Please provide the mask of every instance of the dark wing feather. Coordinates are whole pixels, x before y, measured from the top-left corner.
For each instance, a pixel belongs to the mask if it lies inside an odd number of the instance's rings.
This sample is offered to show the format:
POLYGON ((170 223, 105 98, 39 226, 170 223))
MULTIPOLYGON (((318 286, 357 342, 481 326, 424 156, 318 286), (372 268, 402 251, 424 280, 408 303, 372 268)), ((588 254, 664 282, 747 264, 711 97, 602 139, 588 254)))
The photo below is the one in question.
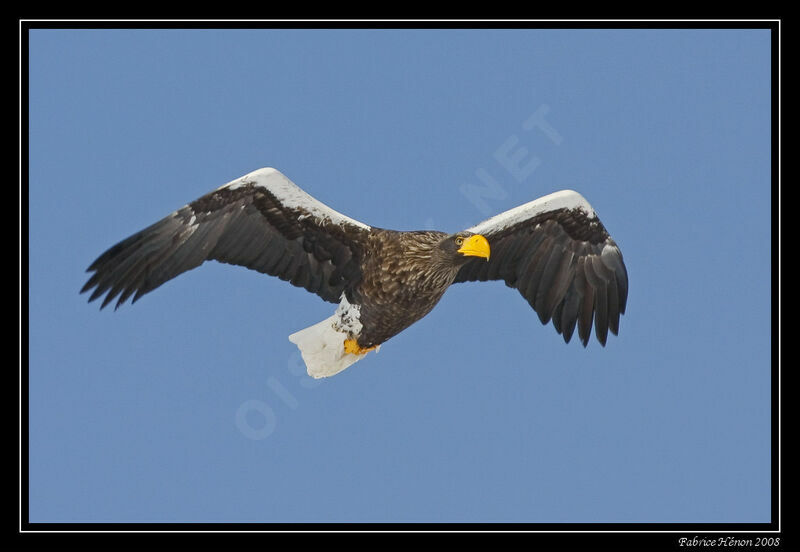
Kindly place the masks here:
POLYGON ((200 198, 112 247, 100 256, 87 270, 93 273, 80 293, 94 289, 88 300, 94 300, 106 293, 101 309, 118 297, 116 308, 133 295, 133 302, 172 278, 209 260, 238 265, 280 278, 318 295, 328 302, 338 303, 343 290, 360 279, 360 259, 370 227, 337 213, 301 190, 275 169, 262 169, 247 175, 200 198))
POLYGON ((485 236, 490 243, 491 255, 489 262, 479 259, 470 260, 460 270, 454 282, 502 280, 510 287, 516 288, 536 312, 544 325, 551 321, 557 332, 569 343, 577 325, 579 339, 586 347, 594 324, 596 339, 605 346, 609 329, 615 336, 619 330, 619 316, 625 312, 628 290, 628 277, 621 252, 585 199, 575 192, 563 190, 496 216, 468 230, 485 236))

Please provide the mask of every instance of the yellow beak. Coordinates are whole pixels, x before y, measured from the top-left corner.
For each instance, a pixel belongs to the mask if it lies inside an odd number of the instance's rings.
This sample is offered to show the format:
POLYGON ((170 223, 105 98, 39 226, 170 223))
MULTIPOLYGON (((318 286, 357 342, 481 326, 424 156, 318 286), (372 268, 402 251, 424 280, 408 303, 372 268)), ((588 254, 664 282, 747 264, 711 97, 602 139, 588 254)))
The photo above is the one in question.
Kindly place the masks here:
POLYGON ((484 258, 488 261, 490 257, 490 247, 487 239, 481 235, 474 235, 465 239, 460 249, 457 252, 465 256, 475 256, 484 258))

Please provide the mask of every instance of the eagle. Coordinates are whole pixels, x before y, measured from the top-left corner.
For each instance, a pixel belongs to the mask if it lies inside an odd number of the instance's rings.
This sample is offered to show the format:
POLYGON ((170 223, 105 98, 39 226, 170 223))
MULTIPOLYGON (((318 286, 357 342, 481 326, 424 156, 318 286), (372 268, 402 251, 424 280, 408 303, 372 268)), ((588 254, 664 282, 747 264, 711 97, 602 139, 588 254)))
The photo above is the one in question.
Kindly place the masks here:
POLYGON ((337 305, 333 316, 289 336, 289 340, 298 346, 310 376, 317 378, 336 375, 433 310, 449 286, 459 282, 501 280, 521 293, 545 325, 550 321, 567 344, 576 330, 584 347, 588 344, 593 324, 597 341, 605 347, 608 331, 618 335, 620 315, 626 311, 628 277, 622 254, 588 202, 579 193, 569 190, 556 192, 519 206, 459 232, 398 231, 369 226, 342 214, 312 197, 275 168, 261 168, 232 181, 190 203, 108 249, 89 266, 90 277, 80 292, 92 290, 89 303, 105 294, 101 309, 117 298, 115 309, 132 297, 131 303, 178 275, 211 260, 241 266, 279 278, 337 305))

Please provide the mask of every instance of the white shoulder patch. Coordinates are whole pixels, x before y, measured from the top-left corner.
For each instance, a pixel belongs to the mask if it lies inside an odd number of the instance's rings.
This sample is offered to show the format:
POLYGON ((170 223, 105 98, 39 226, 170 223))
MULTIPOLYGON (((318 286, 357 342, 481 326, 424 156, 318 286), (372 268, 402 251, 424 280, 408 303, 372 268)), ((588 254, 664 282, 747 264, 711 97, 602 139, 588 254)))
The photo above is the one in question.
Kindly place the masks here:
POLYGON ((562 209, 580 209, 586 213, 589 218, 595 218, 594 210, 588 202, 577 192, 570 190, 563 190, 542 197, 499 214, 476 225, 466 230, 475 234, 489 233, 498 231, 546 212, 562 209))
POLYGON ((335 224, 340 225, 346 224, 356 226, 365 230, 371 230, 370 226, 349 217, 338 212, 312 197, 275 168, 262 168, 247 174, 221 187, 235 189, 245 185, 253 185, 265 188, 281 202, 285 207, 303 209, 320 220, 328 220, 335 224))

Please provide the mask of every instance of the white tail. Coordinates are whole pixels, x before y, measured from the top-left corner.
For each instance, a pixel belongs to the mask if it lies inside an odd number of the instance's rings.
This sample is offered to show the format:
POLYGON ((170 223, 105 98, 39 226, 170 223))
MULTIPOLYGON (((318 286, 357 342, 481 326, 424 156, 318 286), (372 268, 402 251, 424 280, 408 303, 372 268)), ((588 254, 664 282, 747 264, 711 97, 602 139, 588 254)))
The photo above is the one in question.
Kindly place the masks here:
POLYGON ((354 363, 362 359, 366 354, 352 354, 344 352, 344 341, 350 337, 358 337, 362 328, 359 318, 359 305, 350 305, 343 293, 338 309, 332 316, 314 325, 289 335, 289 340, 298 346, 302 357, 307 367, 308 374, 315 378, 330 377, 342 371, 354 363))

